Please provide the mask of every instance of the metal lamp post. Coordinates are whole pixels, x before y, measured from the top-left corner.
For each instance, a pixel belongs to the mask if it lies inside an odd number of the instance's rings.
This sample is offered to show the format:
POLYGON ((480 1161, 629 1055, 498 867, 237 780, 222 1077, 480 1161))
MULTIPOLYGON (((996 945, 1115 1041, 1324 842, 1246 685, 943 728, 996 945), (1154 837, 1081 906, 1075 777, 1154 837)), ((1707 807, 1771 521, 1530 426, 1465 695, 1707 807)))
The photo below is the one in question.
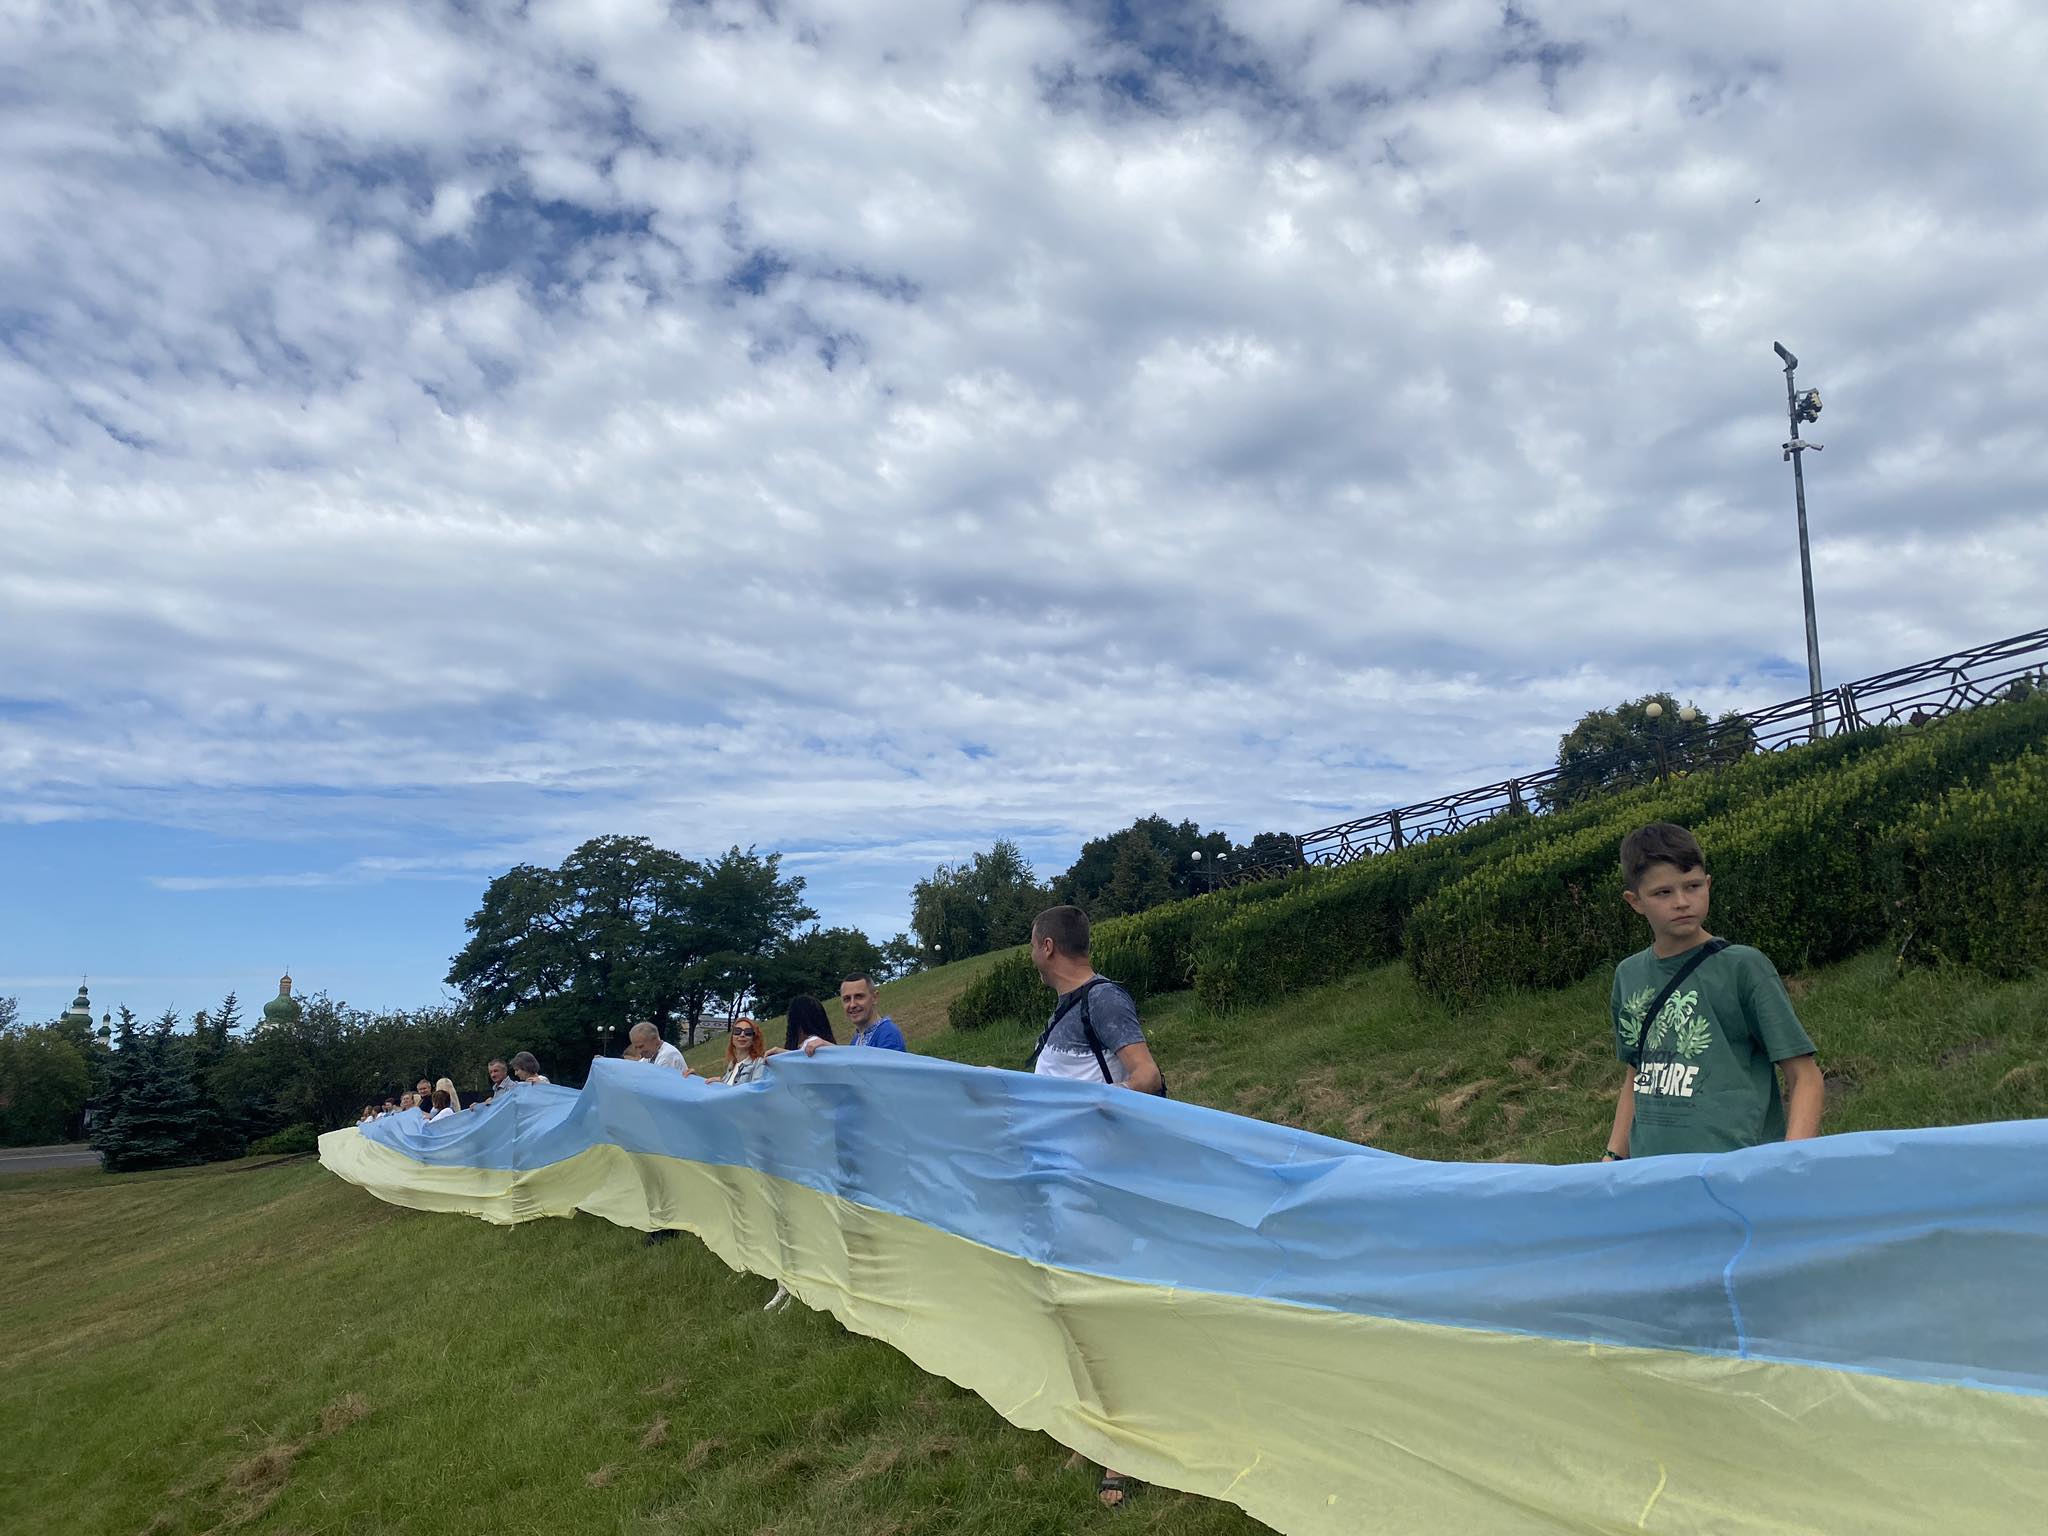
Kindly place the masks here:
POLYGON ((1793 465, 1812 716, 1812 737, 1817 741, 1825 734, 1822 701, 1822 679, 1803 481, 1803 453, 1808 449, 1821 452, 1822 444, 1804 442, 1800 437, 1800 424, 1815 422, 1822 409, 1819 391, 1810 389, 1801 394, 1796 388, 1794 376, 1799 360, 1780 343, 1773 342, 1773 351, 1784 361, 1790 437, 1782 446, 1784 459, 1793 465))
MULTIPOLYGON (((1668 758, 1664 727, 1662 723, 1663 709, 1660 701, 1652 700, 1645 707, 1645 714, 1652 724, 1652 734, 1659 767, 1659 783, 1668 782, 1668 758)), ((1699 719, 1697 708, 1689 704, 1680 708, 1677 714, 1682 725, 1689 726, 1699 719)))
POLYGON ((607 1022, 597 1029, 600 1036, 600 1055, 609 1055, 609 1039, 614 1030, 615 1026, 607 1022))

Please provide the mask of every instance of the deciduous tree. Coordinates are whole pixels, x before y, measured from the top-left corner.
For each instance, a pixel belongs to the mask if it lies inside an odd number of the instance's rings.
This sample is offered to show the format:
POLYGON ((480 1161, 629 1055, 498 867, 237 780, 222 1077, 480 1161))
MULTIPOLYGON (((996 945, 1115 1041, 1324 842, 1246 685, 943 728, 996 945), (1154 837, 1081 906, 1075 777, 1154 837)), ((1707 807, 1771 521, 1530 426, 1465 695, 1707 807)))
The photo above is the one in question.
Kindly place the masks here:
MULTIPOLYGON (((90 1075, 85 1054, 65 1033, 52 1026, 24 1027, 15 1022, 13 1009, 0 1009, 0 1145, 36 1145, 66 1140, 72 1133, 89 1091, 90 1075)), ((0 1003, 11 1004, 13 999, 0 999, 0 1003)))

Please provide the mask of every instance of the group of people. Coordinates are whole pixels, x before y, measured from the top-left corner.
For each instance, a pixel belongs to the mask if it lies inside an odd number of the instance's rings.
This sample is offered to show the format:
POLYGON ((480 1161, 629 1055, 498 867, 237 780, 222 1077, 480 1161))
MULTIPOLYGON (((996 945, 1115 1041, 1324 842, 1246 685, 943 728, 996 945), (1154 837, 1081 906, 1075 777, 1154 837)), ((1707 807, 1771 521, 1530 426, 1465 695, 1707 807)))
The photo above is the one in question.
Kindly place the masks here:
MULTIPOLYGON (((764 1075, 769 1057, 798 1051, 808 1056, 839 1043, 823 1004, 807 994, 793 999, 787 1011, 785 1038, 780 1046, 769 1046, 758 1023, 747 1015, 736 1018, 729 1028, 724 1068, 718 1077, 703 1080, 729 1086, 755 1082, 764 1075)), ((851 1046, 907 1051, 907 1045, 899 1028, 886 1016, 877 1018, 877 988, 871 975, 856 972, 842 981, 838 998, 848 1027, 852 1030, 851 1046)), ((651 1020, 631 1025, 623 1058, 669 1068, 686 1077, 695 1075, 679 1048, 662 1037, 651 1020)))
MULTIPOLYGON (((1617 967, 1609 1009, 1614 1047, 1626 1070, 1602 1160, 1618 1161, 1660 1154, 1718 1152, 1818 1135, 1824 1094, 1815 1054, 1776 969, 1759 951, 1710 936, 1706 929, 1711 883, 1702 849, 1689 830, 1655 822, 1625 837, 1620 852, 1623 899, 1648 925, 1652 944, 1617 967)), ((1167 1089, 1129 991, 1093 967, 1089 918, 1075 906, 1054 906, 1038 915, 1030 931, 1031 961, 1055 1000, 1026 1068, 1039 1076, 1090 1081, 1161 1096, 1167 1089)), ((837 1048, 907 1050, 903 1034, 879 1009, 873 977, 856 972, 843 980, 838 997, 851 1040, 842 1047, 819 1000, 801 996, 790 1005, 783 1044, 768 1047, 755 1020, 741 1016, 731 1027, 719 1084, 733 1086, 759 1081, 774 1055, 837 1048)), ((649 1021, 632 1025, 625 1057, 693 1075, 684 1055, 649 1021)), ((444 1078, 384 1108, 387 1113, 419 1103, 437 1121, 462 1108, 451 1082, 444 1078)), ((1129 1491, 1121 1473, 1104 1468, 1096 1491, 1104 1506, 1118 1507, 1129 1491)), ((531 1054, 521 1053, 510 1064, 515 1080, 542 1082, 531 1054)), ((504 1063, 493 1062, 492 1081, 502 1089, 504 1063)), ((769 1308, 784 1304, 789 1293, 779 1285, 769 1308)), ((656 1244, 676 1234, 657 1231, 647 1239, 656 1244)))
POLYGON ((444 1076, 437 1080, 422 1076, 412 1091, 388 1097, 382 1105, 365 1104, 357 1125, 418 1108, 430 1123, 450 1118, 467 1108, 474 1109, 496 1097, 518 1083, 548 1083, 549 1079, 540 1072, 538 1060, 531 1052, 520 1051, 509 1060, 494 1058, 487 1067, 492 1088, 490 1094, 473 1098, 467 1106, 451 1078, 444 1076))

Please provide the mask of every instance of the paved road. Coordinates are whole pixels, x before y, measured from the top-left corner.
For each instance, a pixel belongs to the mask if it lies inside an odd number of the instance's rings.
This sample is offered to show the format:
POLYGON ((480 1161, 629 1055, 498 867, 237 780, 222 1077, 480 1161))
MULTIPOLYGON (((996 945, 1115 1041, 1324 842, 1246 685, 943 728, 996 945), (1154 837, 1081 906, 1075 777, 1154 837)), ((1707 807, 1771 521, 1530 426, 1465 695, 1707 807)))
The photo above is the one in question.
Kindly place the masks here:
POLYGON ((88 1168, 100 1166, 100 1154, 86 1144, 19 1148, 0 1148, 0 1175, 74 1168, 88 1168))

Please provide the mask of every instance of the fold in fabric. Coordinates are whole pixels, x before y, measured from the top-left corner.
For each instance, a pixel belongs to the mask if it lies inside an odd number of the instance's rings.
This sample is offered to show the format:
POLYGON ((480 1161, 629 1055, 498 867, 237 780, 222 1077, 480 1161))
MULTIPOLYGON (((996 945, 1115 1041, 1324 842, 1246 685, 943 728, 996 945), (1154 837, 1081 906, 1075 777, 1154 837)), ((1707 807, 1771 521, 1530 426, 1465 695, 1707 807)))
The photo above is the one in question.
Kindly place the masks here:
POLYGON ((980 1394, 1006 1418, 1151 1481, 1230 1500, 1281 1531, 1994 1531, 2032 1524, 2048 1500, 2048 1156, 2048 1121, 1842 1136, 1728 1154, 1561 1167, 1424 1163, 1204 1108, 1101 1087, 880 1052, 775 1058, 763 1082, 729 1089, 600 1059, 583 1091, 532 1085, 432 1127, 413 1112, 321 1137, 322 1162, 387 1201, 509 1223, 582 1210, 629 1227, 689 1229, 733 1266, 782 1281, 800 1298, 980 1394))

